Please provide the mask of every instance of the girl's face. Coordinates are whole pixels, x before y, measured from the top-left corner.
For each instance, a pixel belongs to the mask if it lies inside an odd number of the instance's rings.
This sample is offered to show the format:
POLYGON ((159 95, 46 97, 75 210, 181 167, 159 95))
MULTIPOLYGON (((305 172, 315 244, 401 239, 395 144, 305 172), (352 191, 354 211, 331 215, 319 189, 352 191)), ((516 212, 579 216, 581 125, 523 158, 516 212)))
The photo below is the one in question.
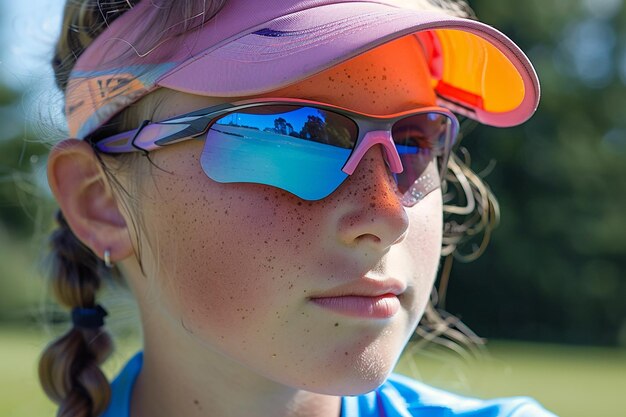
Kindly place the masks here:
MULTIPOLYGON (((203 143, 191 140, 151 153, 151 160, 158 166, 143 184, 140 206, 145 229, 142 255, 147 279, 131 275, 130 282, 139 300, 144 319, 146 351, 152 345, 165 346, 177 356, 193 357, 201 370, 204 361, 235 366, 278 383, 315 392, 336 395, 364 393, 380 385, 392 369, 425 308, 436 273, 440 254, 442 226, 442 198, 438 189, 412 208, 403 207, 395 190, 379 146, 371 147, 354 172, 332 195, 320 201, 306 201, 277 188, 256 184, 220 184, 206 177, 198 163, 203 143), (401 307, 391 318, 377 319, 347 316, 316 305, 309 297, 330 293, 349 283, 357 285, 366 280, 395 280, 407 288, 398 296, 401 307)), ((424 61, 406 48, 419 48, 412 39, 401 39, 288 87, 256 97, 294 97, 317 100, 368 113, 384 115, 435 103, 435 99, 424 61)), ((219 99, 172 93, 157 107, 155 121, 218 103, 219 99)))

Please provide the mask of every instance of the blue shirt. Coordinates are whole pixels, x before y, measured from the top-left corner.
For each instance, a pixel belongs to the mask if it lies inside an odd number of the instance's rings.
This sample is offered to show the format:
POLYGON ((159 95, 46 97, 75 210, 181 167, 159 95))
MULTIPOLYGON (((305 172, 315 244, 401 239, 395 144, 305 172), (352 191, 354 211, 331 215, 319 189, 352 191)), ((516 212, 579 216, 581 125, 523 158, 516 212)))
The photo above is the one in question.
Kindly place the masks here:
MULTIPOLYGON (((341 417, 534 417, 557 417, 545 410, 533 399, 526 397, 516 397, 485 400, 465 397, 431 387, 407 377, 392 373, 384 384, 376 390, 361 395, 341 397, 341 417)), ((129 417, 132 388, 142 366, 143 352, 139 352, 130 359, 111 385, 112 393, 111 401, 108 408, 102 417, 129 417)))

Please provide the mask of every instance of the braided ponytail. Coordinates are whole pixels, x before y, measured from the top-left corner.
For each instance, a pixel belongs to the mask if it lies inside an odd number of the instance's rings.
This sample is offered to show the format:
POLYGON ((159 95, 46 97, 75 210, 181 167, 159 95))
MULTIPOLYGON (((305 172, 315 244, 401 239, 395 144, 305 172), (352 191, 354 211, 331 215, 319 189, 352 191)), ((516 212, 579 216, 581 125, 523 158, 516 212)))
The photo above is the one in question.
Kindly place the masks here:
MULTIPOLYGON (((67 333, 51 344, 44 350, 39 363, 39 377, 43 388, 47 395, 60 406, 58 413, 59 417, 97 416, 106 409, 110 398, 110 388, 107 379, 99 368, 113 351, 113 344, 110 335, 101 329, 91 329, 73 326, 67 333)), ((51 283, 53 293, 57 301, 65 307, 91 308, 95 306, 95 299, 102 280, 103 262, 88 248, 79 241, 70 229, 62 213, 58 210, 56 218, 59 227, 51 237, 52 260, 51 283)))

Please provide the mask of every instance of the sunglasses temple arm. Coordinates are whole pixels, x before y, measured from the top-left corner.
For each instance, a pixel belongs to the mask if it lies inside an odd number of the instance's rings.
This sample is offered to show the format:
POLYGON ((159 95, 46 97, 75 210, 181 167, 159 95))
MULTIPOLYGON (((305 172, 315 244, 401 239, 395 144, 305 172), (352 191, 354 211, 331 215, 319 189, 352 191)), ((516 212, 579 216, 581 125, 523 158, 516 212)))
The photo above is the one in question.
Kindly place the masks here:
POLYGON ((139 128, 117 134, 106 138, 96 142, 94 145, 100 152, 113 154, 134 152, 141 151, 133 146, 133 142, 144 125, 143 123, 139 128))
POLYGON ((184 140, 190 139, 199 135, 206 131, 208 124, 207 120, 176 123, 151 123, 146 119, 139 128, 112 136, 102 140, 96 143, 96 147, 101 151, 107 153, 124 153, 141 151, 146 152, 158 149, 164 146, 184 140))

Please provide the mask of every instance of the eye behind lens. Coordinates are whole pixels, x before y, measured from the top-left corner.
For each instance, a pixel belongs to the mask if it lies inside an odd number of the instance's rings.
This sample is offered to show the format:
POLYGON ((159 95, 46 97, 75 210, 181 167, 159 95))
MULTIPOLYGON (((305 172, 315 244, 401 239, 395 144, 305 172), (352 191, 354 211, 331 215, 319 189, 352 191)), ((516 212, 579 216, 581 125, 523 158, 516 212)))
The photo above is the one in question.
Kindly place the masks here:
POLYGON ((445 115, 433 112, 410 116, 396 122, 392 128, 392 136, 400 154, 405 153, 421 153, 428 152, 437 156, 442 156, 445 151, 446 143, 446 136, 450 127, 449 118, 445 115))

